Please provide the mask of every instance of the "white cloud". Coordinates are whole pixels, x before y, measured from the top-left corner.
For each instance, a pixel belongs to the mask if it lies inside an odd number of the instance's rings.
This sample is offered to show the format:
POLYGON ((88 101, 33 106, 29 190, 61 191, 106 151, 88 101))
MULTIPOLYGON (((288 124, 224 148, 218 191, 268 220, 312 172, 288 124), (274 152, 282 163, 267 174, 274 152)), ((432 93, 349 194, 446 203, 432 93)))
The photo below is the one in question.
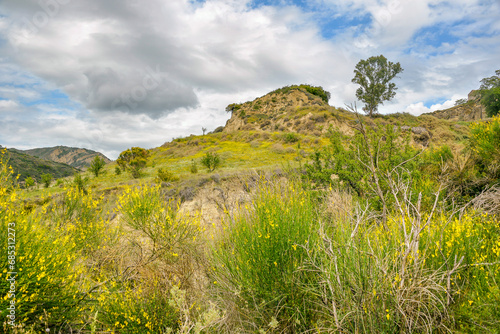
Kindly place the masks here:
POLYGON ((429 107, 426 107, 423 102, 419 102, 410 105, 403 111, 409 113, 416 116, 426 113, 432 112, 438 110, 442 110, 450 108, 454 106, 455 105, 455 101, 459 99, 461 97, 457 97, 446 101, 442 103, 434 104, 429 107))
POLYGON ((0 100, 0 111, 1 109, 5 109, 16 108, 18 105, 18 103, 14 101, 10 100, 0 100))

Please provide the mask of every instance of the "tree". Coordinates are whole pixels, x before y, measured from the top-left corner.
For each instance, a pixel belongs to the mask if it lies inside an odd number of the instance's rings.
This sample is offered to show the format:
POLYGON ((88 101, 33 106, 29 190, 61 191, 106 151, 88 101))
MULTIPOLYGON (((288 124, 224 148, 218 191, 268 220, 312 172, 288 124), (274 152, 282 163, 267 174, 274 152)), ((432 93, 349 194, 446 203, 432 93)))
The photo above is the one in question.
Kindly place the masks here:
POLYGON ((487 116, 492 117, 500 113, 500 70, 496 70, 494 76, 482 79, 480 89, 481 102, 485 107, 487 116))
POLYGON ((499 114, 500 112, 500 87, 496 87, 488 90, 482 94, 481 102, 485 107, 487 116, 492 117, 499 114))
POLYGON ((47 188, 49 187, 52 180, 52 175, 50 174, 44 174, 41 176, 41 180, 44 185, 45 188, 47 188))
POLYGON ((486 78, 484 78, 480 81, 481 83, 480 90, 488 90, 492 88, 500 87, 500 70, 496 70, 494 76, 486 78))
POLYGON ((379 104, 383 104, 383 101, 389 101, 396 95, 396 85, 390 81, 403 71, 400 63, 393 63, 389 61, 382 55, 378 56, 373 56, 366 60, 360 60, 356 66, 354 71, 355 75, 351 82, 361 85, 356 92, 356 97, 361 101, 365 103, 363 110, 371 117, 377 112, 379 104))
POLYGON ((133 147, 129 149, 122 152, 119 156, 117 160, 118 165, 124 170, 128 170, 134 178, 139 178, 141 175, 141 170, 146 166, 147 160, 149 153, 146 149, 138 147, 133 147))
POLYGON ((210 172, 214 171, 220 165, 221 161, 219 155, 216 153, 207 152, 205 156, 201 159, 201 162, 208 170, 210 172))
POLYGON ((105 162, 99 155, 95 156, 90 165, 89 170, 96 176, 94 177, 98 177, 101 171, 104 167, 106 163, 105 162))

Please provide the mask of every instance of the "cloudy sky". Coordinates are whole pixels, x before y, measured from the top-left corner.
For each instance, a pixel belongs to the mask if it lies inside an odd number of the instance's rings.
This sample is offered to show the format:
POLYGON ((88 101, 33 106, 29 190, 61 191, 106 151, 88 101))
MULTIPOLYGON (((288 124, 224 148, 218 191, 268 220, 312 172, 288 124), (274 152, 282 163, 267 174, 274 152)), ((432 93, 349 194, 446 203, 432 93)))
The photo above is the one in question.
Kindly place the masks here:
POLYGON ((406 112, 417 114, 451 106, 479 86, 479 79, 493 75, 500 66, 500 0, 276 0, 38 0, 1 0, 0 5, 0 145, 22 149, 61 145, 83 147, 100 151, 112 158, 131 146, 156 147, 176 137, 202 133, 202 126, 210 130, 224 124, 230 115, 225 112, 227 104, 252 100, 282 86, 305 83, 322 86, 331 93, 330 105, 341 106, 355 102, 356 85, 351 83, 354 67, 359 60, 382 54, 392 61, 401 63, 404 71, 395 82, 399 88, 395 99, 380 108, 381 113, 406 112))

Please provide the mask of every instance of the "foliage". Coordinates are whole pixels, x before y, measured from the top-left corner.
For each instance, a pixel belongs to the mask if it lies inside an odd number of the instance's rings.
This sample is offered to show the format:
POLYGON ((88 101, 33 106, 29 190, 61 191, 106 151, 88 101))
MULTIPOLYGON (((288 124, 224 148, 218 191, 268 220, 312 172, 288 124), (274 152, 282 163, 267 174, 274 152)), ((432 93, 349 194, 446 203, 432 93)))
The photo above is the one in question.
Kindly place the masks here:
POLYGON ((235 112, 239 110, 239 108, 240 110, 242 106, 241 104, 233 103, 227 106, 225 110, 227 111, 225 112, 235 112))
POLYGON ((390 81, 403 71, 400 63, 393 63, 389 61, 382 55, 370 57, 366 60, 360 60, 356 66, 354 71, 355 75, 351 82, 361 85, 356 92, 356 97, 366 105, 362 108, 370 117, 377 112, 379 104, 383 104, 383 101, 389 101, 396 95, 396 85, 390 81))
POLYGON ((80 191, 84 193, 86 193, 86 187, 90 180, 89 179, 87 176, 84 179, 81 174, 82 173, 77 173, 74 175, 73 182, 74 186, 80 191))
POLYGON ((25 185, 27 189, 28 187, 28 189, 34 186, 35 182, 35 180, 31 177, 27 177, 25 180, 25 185))
POLYGON ((207 152, 204 157, 203 156, 200 162, 201 162, 201 164, 205 166, 209 172, 212 172, 221 165, 221 160, 219 156, 215 151, 215 153, 207 152))
POLYGON ((89 167, 89 171, 93 173, 95 177, 98 177, 101 171, 104 167, 106 163, 105 163, 104 159, 97 155, 96 155, 92 161, 89 167))
POLYGON ((192 160, 191 162, 190 171, 193 175, 194 174, 198 173, 198 168, 197 164, 195 160, 192 160))
POLYGON ((299 136, 295 133, 290 132, 288 133, 283 133, 282 138, 282 140, 286 143, 294 143, 298 141, 299 141, 299 136))
POLYGON ((116 166, 115 169, 115 175, 117 175, 117 176, 121 174, 121 168, 118 166, 116 166))
POLYGON ((29 213, 23 210, 17 193, 18 189, 12 183, 12 170, 8 168, 4 159, 0 154, 0 222, 1 228, 0 241, 2 245, 9 246, 9 261, 0 261, 0 279, 4 281, 8 280, 12 284, 1 284, 0 289, 0 316, 4 320, 9 312, 7 308, 15 293, 15 324, 31 324, 37 329, 41 329, 44 323, 50 326, 60 326, 74 319, 78 311, 78 303, 82 296, 79 292, 78 276, 83 268, 77 262, 77 254, 74 250, 73 241, 58 230, 43 222, 47 207, 40 212, 29 213))
POLYGON ((149 153, 146 149, 138 147, 133 147, 129 149, 122 152, 119 156, 117 160, 118 165, 124 170, 128 170, 134 178, 139 178, 141 175, 141 171, 146 165, 149 153))
POLYGON ((485 107, 487 116, 492 117, 499 114, 500 112, 500 87, 495 87, 483 92, 481 100, 481 102, 485 107))
POLYGON ((468 100, 467 98, 462 98, 455 101, 455 106, 457 106, 465 104, 469 101, 468 100))
POLYGON ((276 90, 273 91, 269 94, 275 94, 280 93, 285 94, 292 90, 297 89, 302 89, 313 95, 318 96, 327 104, 331 96, 330 92, 329 92, 325 90, 320 86, 313 86, 306 84, 302 84, 300 85, 296 85, 286 86, 276 90))
POLYGON ((51 176, 53 175, 46 173, 48 174, 44 174, 41 176, 41 180, 44 185, 45 188, 48 188, 50 185, 53 177, 51 176))
POLYGON ((500 115, 498 115, 486 122, 476 122, 471 124, 470 148, 477 156, 480 162, 479 168, 484 171, 487 170, 488 166, 496 165, 500 165, 500 115))
POLYGON ((179 180, 179 177, 175 175, 170 171, 166 169, 160 168, 159 168, 157 172, 157 179, 160 181, 167 182, 171 182, 179 180))
POLYGON ((495 75, 487 78, 483 78, 480 82, 481 82, 480 90, 488 90, 494 88, 500 87, 500 70, 496 70, 495 73, 495 75))
POLYGON ((315 317, 315 297, 300 287, 314 279, 314 275, 299 270, 308 257, 303 245, 310 245, 312 249, 316 243, 317 217, 311 194, 302 190, 296 185, 292 184, 283 186, 263 183, 260 187, 252 204, 233 222, 227 222, 220 240, 215 240, 212 256, 212 270, 210 274, 213 290, 216 295, 222 297, 221 303, 230 304, 233 310, 228 316, 231 321, 251 332, 268 329, 286 333, 299 332, 311 327, 315 317), (274 329, 267 325, 274 320, 274 329))
POLYGON ((390 200, 387 176, 397 166, 405 166, 416 173, 412 176, 417 179, 420 175, 415 170, 416 165, 413 159, 419 152, 410 145, 410 137, 406 136, 391 125, 381 129, 369 127, 360 121, 354 136, 350 138, 331 128, 329 132, 330 145, 322 150, 314 153, 310 164, 306 165, 306 175, 309 180, 327 185, 331 184, 345 187, 354 191, 358 196, 369 199, 374 209, 381 211, 384 218, 387 213, 388 201, 390 200))

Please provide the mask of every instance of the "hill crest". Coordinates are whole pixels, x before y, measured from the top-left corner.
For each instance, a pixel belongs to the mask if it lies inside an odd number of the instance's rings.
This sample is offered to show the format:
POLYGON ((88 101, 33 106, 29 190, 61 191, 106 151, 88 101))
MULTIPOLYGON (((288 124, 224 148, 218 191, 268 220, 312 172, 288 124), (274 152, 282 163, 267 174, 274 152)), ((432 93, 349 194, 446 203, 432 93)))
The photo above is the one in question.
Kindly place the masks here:
POLYGON ((95 156, 100 156, 107 163, 111 162, 111 160, 101 153, 91 150, 83 148, 79 148, 63 146, 56 146, 54 147, 38 148, 26 150, 23 151, 24 153, 43 159, 66 164, 76 168, 84 170, 89 167, 91 162, 95 156))

